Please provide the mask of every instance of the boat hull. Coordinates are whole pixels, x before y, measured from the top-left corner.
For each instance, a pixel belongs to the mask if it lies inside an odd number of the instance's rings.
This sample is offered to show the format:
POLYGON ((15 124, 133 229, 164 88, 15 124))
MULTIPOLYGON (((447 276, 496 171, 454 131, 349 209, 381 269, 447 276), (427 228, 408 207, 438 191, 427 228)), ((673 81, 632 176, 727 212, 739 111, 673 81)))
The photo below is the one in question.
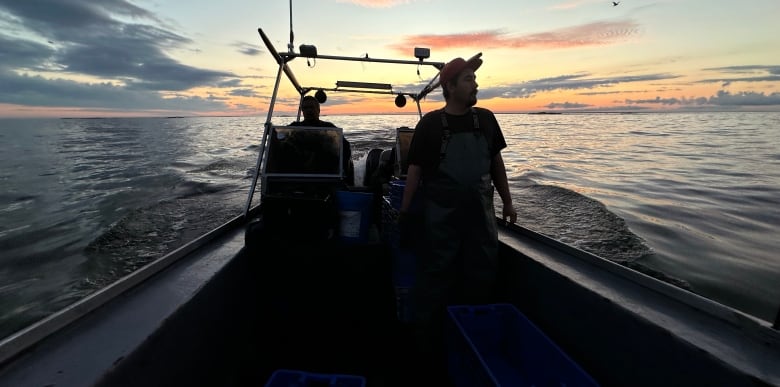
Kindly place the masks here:
MULTIPOLYGON (((360 375, 373 384, 409 385, 417 382, 427 363, 416 356, 409 325, 398 320, 392 275, 393 251, 380 241, 352 244, 318 240, 271 249, 262 243, 244 243, 246 223, 237 223, 161 272, 5 362, 0 379, 0 385, 114 386, 191 385, 262 385, 277 369, 299 369, 311 372, 360 375)), ((713 385, 745 386, 780 385, 780 361, 777 332, 758 321, 621 266, 590 255, 513 225, 500 227, 501 291, 495 301, 514 304, 602 386, 713 385)), ((263 235, 250 235, 262 241, 263 235)))

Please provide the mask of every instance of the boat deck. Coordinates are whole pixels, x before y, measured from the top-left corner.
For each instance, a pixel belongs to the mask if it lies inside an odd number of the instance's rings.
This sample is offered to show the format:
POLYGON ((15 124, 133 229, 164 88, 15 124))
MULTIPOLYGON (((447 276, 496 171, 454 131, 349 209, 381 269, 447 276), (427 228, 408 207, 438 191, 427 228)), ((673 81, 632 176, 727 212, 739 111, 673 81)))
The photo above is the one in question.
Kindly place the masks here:
POLYGON ((391 279, 391 257, 385 245, 378 244, 354 246, 344 245, 331 250, 310 246, 289 247, 283 259, 264 263, 261 252, 254 263, 263 277, 257 283, 258 304, 266 307, 257 310, 257 342, 253 344, 257 352, 249 356, 257 359, 260 371, 257 379, 266 380, 275 369, 294 369, 318 373, 357 375, 365 377, 369 386, 402 386, 417 385, 426 370, 426 361, 416 357, 410 328, 396 318, 396 302, 391 279))
POLYGON ((432 372, 426 359, 420 359, 415 353, 411 329, 397 318, 395 297, 390 276, 392 258, 385 244, 374 243, 360 245, 304 243, 278 243, 273 250, 262 246, 245 248, 229 266, 199 294, 191 310, 181 310, 169 321, 172 327, 193 327, 194 332, 173 332, 163 329, 141 349, 122 361, 122 366, 109 373, 99 384, 107 386, 143 385, 187 385, 264 386, 275 370, 286 369, 315 373, 363 376, 368 386, 400 386, 419 385, 424 377, 437 380, 431 385, 447 386, 446 371, 432 372), (168 341, 172 344, 200 340, 185 351, 178 349, 162 350, 168 341), (177 319, 199 320, 199 324, 182 324, 177 319), (175 369, 188 369, 187 373, 170 372, 175 369), (172 360, 166 353, 181 357, 172 360))

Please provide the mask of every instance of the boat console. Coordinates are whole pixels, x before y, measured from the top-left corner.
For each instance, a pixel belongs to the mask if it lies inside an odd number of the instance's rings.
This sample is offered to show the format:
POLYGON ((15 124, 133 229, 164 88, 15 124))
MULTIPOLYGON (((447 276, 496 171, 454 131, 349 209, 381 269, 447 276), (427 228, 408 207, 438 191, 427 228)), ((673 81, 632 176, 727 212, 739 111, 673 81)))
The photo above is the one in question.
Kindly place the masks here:
MULTIPOLYGON (((318 240, 328 240, 336 233, 339 219, 335 201, 336 191, 347 190, 346 173, 344 163, 343 129, 336 127, 281 126, 272 126, 269 135, 267 157, 263 165, 262 200, 263 205, 262 218, 254 221, 249 229, 253 230, 259 228, 273 230, 274 238, 289 239, 296 239, 306 235, 318 240)), ((247 234, 247 241, 255 241, 250 236, 253 232, 247 234)))

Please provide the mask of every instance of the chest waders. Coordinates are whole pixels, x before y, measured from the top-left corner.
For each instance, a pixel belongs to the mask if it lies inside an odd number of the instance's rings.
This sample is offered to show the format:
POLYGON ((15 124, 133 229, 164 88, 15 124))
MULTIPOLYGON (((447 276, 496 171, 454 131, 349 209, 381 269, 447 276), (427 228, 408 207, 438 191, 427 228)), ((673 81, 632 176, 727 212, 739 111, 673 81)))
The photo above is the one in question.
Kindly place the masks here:
POLYGON ((447 305, 458 303, 478 304, 488 302, 493 291, 496 275, 498 243, 493 198, 493 187, 490 173, 491 157, 487 140, 480 128, 476 111, 472 109, 474 130, 451 132, 443 111, 441 117, 444 133, 442 140, 440 166, 434 176, 423 181, 423 206, 426 237, 425 248, 418 256, 416 286, 413 294, 416 323, 434 349, 439 346, 441 326, 447 305))

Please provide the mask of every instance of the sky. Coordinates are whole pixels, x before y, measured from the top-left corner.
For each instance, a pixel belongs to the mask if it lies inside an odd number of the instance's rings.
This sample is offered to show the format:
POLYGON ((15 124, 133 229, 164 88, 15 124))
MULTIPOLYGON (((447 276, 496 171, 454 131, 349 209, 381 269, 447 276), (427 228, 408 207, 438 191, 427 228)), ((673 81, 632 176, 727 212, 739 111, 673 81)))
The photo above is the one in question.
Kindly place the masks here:
MULTIPOLYGON (((477 72, 479 105, 500 113, 520 112, 731 111, 780 111, 780 0, 621 0, 618 5, 603 0, 513 0, 509 1, 411 0, 184 0, 0 0, 0 117, 228 116, 266 115, 279 68, 257 32, 261 28, 279 52, 298 51, 301 44, 314 45, 320 55, 418 60, 413 55, 415 46, 430 48, 430 61, 441 62, 482 53, 484 63, 477 72)), ((437 73, 432 66, 411 65, 388 69, 376 64, 354 63, 336 65, 326 60, 298 58, 289 63, 304 86, 334 87, 334 80, 390 83, 396 92, 417 91, 437 73)), ((330 93, 322 109, 324 114, 416 113, 413 102, 399 109, 390 96, 330 93)), ((277 112, 295 111, 298 96, 288 83, 281 83, 276 98, 277 112)), ((443 105, 439 89, 423 99, 423 111, 443 105)))

